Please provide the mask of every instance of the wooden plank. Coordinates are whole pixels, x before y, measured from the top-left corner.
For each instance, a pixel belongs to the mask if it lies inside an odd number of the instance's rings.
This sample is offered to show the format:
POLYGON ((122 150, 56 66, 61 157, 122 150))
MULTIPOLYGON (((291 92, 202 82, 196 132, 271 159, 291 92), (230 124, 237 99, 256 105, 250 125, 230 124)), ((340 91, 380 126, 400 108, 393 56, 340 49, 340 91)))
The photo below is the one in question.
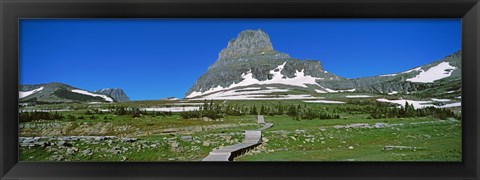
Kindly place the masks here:
POLYGON ((258 115, 257 120, 259 124, 265 124, 264 116, 262 115, 258 115))
POLYGON ((257 119, 259 124, 263 124, 263 127, 259 129, 255 130, 246 130, 245 132, 245 136, 244 140, 240 143, 224 147, 220 149, 210 152, 208 156, 201 161, 228 161, 233 160, 234 156, 237 156, 242 153, 256 146, 257 145, 261 144, 261 142, 262 136, 261 131, 269 128, 273 126, 273 123, 265 123, 264 116, 259 114, 257 119))

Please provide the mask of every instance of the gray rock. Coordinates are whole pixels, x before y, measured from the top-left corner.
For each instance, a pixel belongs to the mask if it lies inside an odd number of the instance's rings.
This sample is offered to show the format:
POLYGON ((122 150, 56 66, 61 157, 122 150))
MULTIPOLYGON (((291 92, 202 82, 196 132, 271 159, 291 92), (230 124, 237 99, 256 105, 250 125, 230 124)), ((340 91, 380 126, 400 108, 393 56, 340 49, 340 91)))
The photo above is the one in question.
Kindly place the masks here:
POLYGON ((121 140, 124 142, 135 142, 139 139, 137 138, 122 138, 121 140))
POLYGON ((181 145, 177 142, 172 142, 171 145, 172 149, 176 149, 181 145))
POLYGON ((375 123, 374 126, 376 128, 382 128, 389 127, 389 124, 383 123, 375 123))
POLYGON ((80 153, 83 155, 92 155, 93 154, 91 150, 89 149, 85 149, 87 150, 84 150, 80 153))
POLYGON ((204 146, 210 146, 210 142, 208 141, 206 141, 201 144, 204 146))
POLYGON ((93 138, 95 139, 93 140, 98 141, 102 141, 106 139, 104 136, 98 136, 93 138))
POLYGON ((68 155, 72 155, 75 154, 75 150, 71 148, 68 148, 66 151, 67 156, 68 155))
POLYGON ((192 140, 192 136, 181 136, 181 139, 184 141, 191 141, 192 140))
POLYGON ((297 134, 303 134, 307 132, 304 130, 295 130, 294 133, 297 134))

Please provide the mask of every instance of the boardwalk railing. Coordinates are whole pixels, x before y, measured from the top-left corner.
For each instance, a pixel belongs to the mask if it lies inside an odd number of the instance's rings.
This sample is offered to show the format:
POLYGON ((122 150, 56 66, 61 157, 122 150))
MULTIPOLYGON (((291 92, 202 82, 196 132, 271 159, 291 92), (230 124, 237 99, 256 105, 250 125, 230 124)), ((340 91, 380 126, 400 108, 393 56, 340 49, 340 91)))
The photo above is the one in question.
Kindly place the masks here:
POLYGON ((259 115, 257 118, 258 123, 264 125, 263 127, 256 130, 246 130, 245 133, 245 137, 243 141, 243 142, 233 145, 227 146, 217 150, 210 152, 208 156, 201 161, 233 161, 233 159, 262 143, 262 136, 261 131, 271 127, 274 125, 271 123, 265 123, 263 115, 259 115))

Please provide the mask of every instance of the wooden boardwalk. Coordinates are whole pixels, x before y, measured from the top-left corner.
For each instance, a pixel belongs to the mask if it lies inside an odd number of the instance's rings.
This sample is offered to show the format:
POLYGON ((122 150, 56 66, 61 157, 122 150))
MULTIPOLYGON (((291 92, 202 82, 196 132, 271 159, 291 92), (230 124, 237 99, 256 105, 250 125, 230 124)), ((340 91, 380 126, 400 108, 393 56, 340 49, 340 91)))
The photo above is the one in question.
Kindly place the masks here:
POLYGON ((243 141, 243 142, 233 145, 227 146, 217 150, 210 152, 208 156, 201 161, 233 161, 234 158, 244 153, 258 145, 262 143, 262 138, 261 131, 269 128, 273 126, 273 123, 265 123, 263 115, 258 115, 257 119, 258 123, 263 125, 264 126, 256 130, 246 130, 245 133, 245 137, 243 141))

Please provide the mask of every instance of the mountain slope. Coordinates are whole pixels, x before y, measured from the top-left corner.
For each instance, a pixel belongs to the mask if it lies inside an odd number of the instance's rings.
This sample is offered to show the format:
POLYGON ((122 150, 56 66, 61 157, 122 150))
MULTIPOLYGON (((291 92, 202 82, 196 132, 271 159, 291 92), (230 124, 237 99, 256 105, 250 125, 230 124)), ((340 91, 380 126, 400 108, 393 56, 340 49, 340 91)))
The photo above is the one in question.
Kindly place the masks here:
POLYGON ((203 74, 186 93, 186 98, 193 98, 203 96, 214 92, 218 92, 234 88, 255 85, 264 85, 268 84, 275 85, 279 84, 320 91, 325 91, 325 89, 317 85, 314 80, 337 79, 343 79, 331 73, 324 71, 319 61, 309 60, 302 61, 298 59, 292 58, 287 54, 275 51, 267 34, 261 30, 245 30, 240 33, 237 38, 230 41, 225 49, 220 52, 219 57, 216 62, 209 67, 206 73, 203 74), (308 86, 309 84, 314 86, 308 86))
POLYGON ((104 89, 96 90, 95 93, 106 95, 112 97, 115 101, 119 102, 123 102, 130 101, 129 97, 126 94, 122 89, 118 88, 106 88, 104 89))
POLYGON ((456 89, 457 92, 451 95, 456 95, 461 92, 458 85, 461 80, 461 50, 455 53, 432 63, 399 73, 352 79, 347 79, 328 72, 323 69, 319 61, 311 60, 300 60, 291 57, 287 54, 275 51, 268 35, 261 30, 246 30, 239 33, 237 37, 228 42, 227 47, 220 52, 217 61, 208 68, 207 72, 200 76, 186 94, 185 98, 222 99, 261 99, 273 97, 279 99, 302 99, 315 98, 317 93, 354 92, 387 93, 391 94, 423 92, 433 87, 440 89, 456 89), (302 96, 297 94, 303 92, 302 96), (445 83, 452 81, 454 83, 445 83))
POLYGON ((64 84, 55 82, 53 83, 44 84, 26 85, 19 85, 19 96, 20 102, 26 102, 49 103, 72 102, 115 102, 110 96, 91 92, 64 84))
POLYGON ((461 81, 461 50, 454 53, 434 62, 405 71, 393 74, 382 75, 378 76, 352 79, 344 79, 328 81, 316 81, 322 86, 327 88, 338 89, 346 88, 349 89, 354 89, 358 92, 386 93, 399 92, 408 93, 423 89, 429 88, 440 84, 449 85, 441 82, 450 81, 461 81))

